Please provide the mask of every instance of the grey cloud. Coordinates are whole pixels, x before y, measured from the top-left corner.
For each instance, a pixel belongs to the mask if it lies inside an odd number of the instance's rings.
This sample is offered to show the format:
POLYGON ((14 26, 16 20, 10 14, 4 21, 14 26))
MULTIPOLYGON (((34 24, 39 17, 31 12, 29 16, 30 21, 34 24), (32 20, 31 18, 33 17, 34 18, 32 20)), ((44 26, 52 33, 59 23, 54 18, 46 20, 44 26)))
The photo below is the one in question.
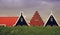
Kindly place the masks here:
POLYGON ((44 17, 47 16, 48 17, 50 13, 51 10, 49 9, 54 8, 55 9, 54 12, 55 10, 57 14, 55 14, 59 17, 58 15, 60 14, 59 10, 60 12, 60 0, 0 0, 0 16, 2 15, 6 15, 10 16, 8 15, 12 16, 13 15, 14 16, 15 14, 15 16, 19 14, 18 12, 20 11, 16 10, 16 8, 24 9, 23 10, 26 16, 28 16, 30 19, 33 15, 33 11, 34 13, 37 9, 39 11, 40 15, 44 17), (10 8, 11 8, 11 9, 10 10, 10 8), (7 13, 8 13, 8 14, 7 15, 7 13))
POLYGON ((0 0, 0 10, 2 7, 3 9, 5 8, 6 9, 6 8, 14 8, 15 9, 15 8, 20 8, 20 9, 23 9, 23 8, 26 9, 27 8, 39 7, 42 6, 42 7, 47 6, 47 7, 49 6, 52 7, 54 5, 55 2, 53 2, 52 3, 48 1, 59 1, 59 0, 0 0), (42 6, 43 5, 43 6, 42 6))
POLYGON ((60 0, 43 0, 46 1, 52 1, 50 2, 54 1, 55 2, 60 1, 60 0))
POLYGON ((29 8, 37 6, 41 4, 42 0, 0 0, 0 8, 29 8))
POLYGON ((0 0, 0 8, 12 8, 12 7, 14 8, 17 7, 15 8, 22 7, 24 3, 23 2, 22 0, 0 0))

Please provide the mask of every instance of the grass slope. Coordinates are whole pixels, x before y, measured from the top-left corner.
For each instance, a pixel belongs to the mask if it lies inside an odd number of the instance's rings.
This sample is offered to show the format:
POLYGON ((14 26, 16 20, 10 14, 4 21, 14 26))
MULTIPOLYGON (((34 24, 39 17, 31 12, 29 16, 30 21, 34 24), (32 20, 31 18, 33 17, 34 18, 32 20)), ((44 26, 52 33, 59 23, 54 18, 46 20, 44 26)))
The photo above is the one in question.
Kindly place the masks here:
POLYGON ((40 26, 36 27, 32 26, 28 27, 29 26, 23 26, 11 27, 6 27, 0 26, 0 35, 60 35, 60 27, 52 26, 54 27, 47 26, 49 27, 38 27, 40 26))

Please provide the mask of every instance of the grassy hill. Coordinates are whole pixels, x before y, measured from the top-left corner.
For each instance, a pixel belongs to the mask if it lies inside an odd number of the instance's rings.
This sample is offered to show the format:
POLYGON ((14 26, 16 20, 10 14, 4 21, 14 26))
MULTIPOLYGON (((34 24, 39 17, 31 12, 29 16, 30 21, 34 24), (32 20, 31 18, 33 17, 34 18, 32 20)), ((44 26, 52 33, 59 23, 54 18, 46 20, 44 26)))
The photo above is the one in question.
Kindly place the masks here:
POLYGON ((11 27, 6 27, 0 26, 0 35, 60 35, 60 27, 52 26, 54 27, 47 26, 49 27, 38 27, 40 26, 36 27, 32 26, 28 27, 29 26, 23 26, 11 27))

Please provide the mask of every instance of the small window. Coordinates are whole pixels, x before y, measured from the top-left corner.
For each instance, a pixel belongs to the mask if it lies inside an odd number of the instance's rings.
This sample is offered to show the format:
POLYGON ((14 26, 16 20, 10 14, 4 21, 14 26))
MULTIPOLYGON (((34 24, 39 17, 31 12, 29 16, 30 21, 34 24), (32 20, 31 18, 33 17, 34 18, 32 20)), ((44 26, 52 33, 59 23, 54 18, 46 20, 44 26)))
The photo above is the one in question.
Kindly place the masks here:
POLYGON ((21 18, 21 22, 23 22, 23 18, 21 18))

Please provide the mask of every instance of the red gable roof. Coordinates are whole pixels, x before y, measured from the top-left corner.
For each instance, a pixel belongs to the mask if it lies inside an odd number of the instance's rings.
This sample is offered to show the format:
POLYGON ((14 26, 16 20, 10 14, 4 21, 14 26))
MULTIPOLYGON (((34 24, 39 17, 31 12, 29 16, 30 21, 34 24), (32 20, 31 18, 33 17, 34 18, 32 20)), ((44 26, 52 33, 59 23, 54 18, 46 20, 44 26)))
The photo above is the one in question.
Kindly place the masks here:
POLYGON ((18 18, 19 17, 0 17, 0 25, 12 26, 14 25, 18 18))
POLYGON ((30 25, 33 26, 43 26, 44 24, 38 12, 39 11, 36 11, 30 22, 30 25))

